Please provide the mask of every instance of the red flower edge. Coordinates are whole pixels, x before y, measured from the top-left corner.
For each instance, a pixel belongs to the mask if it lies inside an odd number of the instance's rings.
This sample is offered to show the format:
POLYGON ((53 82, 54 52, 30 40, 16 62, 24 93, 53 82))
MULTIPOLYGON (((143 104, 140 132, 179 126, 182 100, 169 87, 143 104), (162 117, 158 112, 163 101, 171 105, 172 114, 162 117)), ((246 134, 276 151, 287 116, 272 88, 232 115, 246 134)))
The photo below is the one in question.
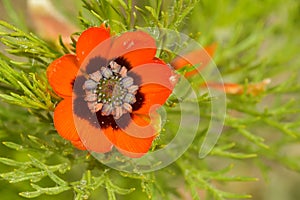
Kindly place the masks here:
MULTIPOLYGON (((59 134, 64 138, 72 142, 73 145, 82 150, 86 149, 91 151, 104 153, 110 151, 114 145, 122 154, 131 157, 139 157, 148 152, 152 142, 158 134, 158 130, 152 125, 150 115, 155 113, 155 109, 150 112, 152 105, 163 105, 168 97, 171 93, 174 86, 170 83, 170 78, 174 72, 162 60, 155 58, 156 48, 154 39, 149 35, 141 31, 129 32, 122 35, 116 38, 111 37, 109 29, 103 25, 100 27, 93 27, 88 29, 81 34, 77 42, 76 49, 76 55, 70 54, 65 55, 53 61, 49 66, 47 70, 47 77, 50 84, 55 93, 64 99, 57 106, 54 112, 54 125, 59 134), (87 69, 82 67, 87 63, 96 57, 92 52, 97 46, 108 41, 112 45, 107 47, 106 51, 96 53, 104 58, 107 64, 113 60, 117 62, 123 59, 122 64, 126 67, 128 76, 134 75, 138 77, 140 83, 135 83, 139 88, 136 95, 136 102, 131 105, 133 111, 129 113, 130 117, 127 121, 126 126, 120 128, 116 126, 94 126, 89 119, 82 116, 76 110, 78 106, 76 102, 86 103, 81 96, 76 94, 73 87, 80 88, 75 86, 81 74, 78 69, 87 69), (122 45, 131 41, 133 44, 129 50, 122 45)), ((102 116, 104 112, 99 112, 98 122, 105 120, 110 116, 102 116)), ((91 73, 99 69, 88 69, 91 73)), ((91 116, 97 116, 87 109, 91 116)), ((125 112, 121 118, 126 118, 125 112)))

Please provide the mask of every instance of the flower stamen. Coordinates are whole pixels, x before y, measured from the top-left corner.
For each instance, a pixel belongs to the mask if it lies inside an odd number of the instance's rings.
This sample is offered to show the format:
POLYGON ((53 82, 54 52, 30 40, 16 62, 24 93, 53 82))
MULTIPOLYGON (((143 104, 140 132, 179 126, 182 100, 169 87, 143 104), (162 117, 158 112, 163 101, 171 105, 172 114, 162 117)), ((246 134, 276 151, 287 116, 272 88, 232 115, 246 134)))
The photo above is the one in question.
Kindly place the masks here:
POLYGON ((101 116, 106 116, 113 115, 114 119, 119 119, 123 114, 132 112, 132 105, 137 101, 135 96, 139 88, 137 85, 134 85, 134 79, 127 75, 127 71, 126 67, 122 66, 112 60, 107 67, 102 67, 97 71, 93 73, 88 75, 88 78, 83 85, 83 89, 85 90, 85 97, 84 99, 87 103, 89 109, 92 113, 101 112, 101 116))

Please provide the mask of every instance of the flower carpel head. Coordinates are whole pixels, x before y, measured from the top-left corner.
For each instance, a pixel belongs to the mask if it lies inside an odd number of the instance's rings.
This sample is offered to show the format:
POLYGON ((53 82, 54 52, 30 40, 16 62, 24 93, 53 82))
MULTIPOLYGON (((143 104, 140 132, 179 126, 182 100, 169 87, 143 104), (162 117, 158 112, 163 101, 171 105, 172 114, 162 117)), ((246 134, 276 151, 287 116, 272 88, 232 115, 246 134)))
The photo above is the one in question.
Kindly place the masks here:
POLYGON ((85 100, 87 103, 89 108, 92 113, 99 112, 103 116, 107 116, 112 115, 115 119, 119 119, 123 114, 132 112, 132 105, 137 101, 135 96, 139 88, 138 85, 134 85, 134 79, 127 75, 127 70, 125 66, 121 66, 117 63, 115 61, 111 61, 109 65, 105 67, 100 67, 95 73, 89 74, 88 79, 84 82, 83 87, 85 91, 85 100))

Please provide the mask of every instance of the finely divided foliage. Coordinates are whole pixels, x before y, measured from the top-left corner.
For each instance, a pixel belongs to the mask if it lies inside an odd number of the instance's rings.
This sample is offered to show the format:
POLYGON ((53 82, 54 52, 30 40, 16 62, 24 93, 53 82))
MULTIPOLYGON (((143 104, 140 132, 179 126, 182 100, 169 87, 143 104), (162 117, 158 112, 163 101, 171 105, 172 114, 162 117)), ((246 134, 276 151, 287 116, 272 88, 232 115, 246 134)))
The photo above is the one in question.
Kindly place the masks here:
MULTIPOLYGON (((20 184, 17 190, 22 197, 44 199, 46 195, 56 195, 60 198, 91 199, 182 199, 185 194, 195 200, 208 198, 220 200, 250 198, 250 194, 238 194, 235 190, 226 191, 222 184, 229 182, 240 182, 257 181, 257 177, 249 177, 247 172, 242 175, 234 169, 245 161, 249 167, 261 168, 265 174, 272 163, 278 163, 294 171, 300 172, 300 163, 299 156, 290 150, 294 144, 299 145, 299 131, 300 119, 299 94, 300 90, 299 77, 299 40, 294 39, 300 34, 296 27, 299 26, 299 2, 294 0, 258 1, 249 0, 233 2, 220 0, 214 1, 183 0, 165 1, 82 0, 82 8, 79 14, 79 20, 84 28, 100 25, 103 21, 109 24, 113 33, 146 27, 166 28, 185 32, 204 44, 216 42, 219 46, 214 60, 224 78, 241 84, 246 88, 253 82, 259 82, 266 78, 271 78, 274 82, 268 88, 257 95, 251 95, 246 92, 240 95, 227 95, 227 113, 223 133, 217 144, 205 159, 198 159, 199 142, 203 140, 211 115, 209 107, 210 99, 206 94, 201 94, 195 99, 183 99, 197 102, 201 110, 201 122, 199 131, 193 143, 183 156, 171 165, 156 172, 140 173, 137 168, 136 173, 118 172, 100 163, 86 152, 74 149, 71 144, 58 136, 52 125, 52 113, 60 98, 53 93, 47 82, 45 70, 52 61, 61 56, 63 52, 74 52, 74 49, 60 40, 60 47, 44 41, 32 33, 20 29, 4 21, 0 21, 0 41, 5 47, 6 52, 0 53, 0 98, 9 104, 1 103, 0 116, 0 137, 2 144, 0 148, 1 178, 12 184, 20 184)), ((167 121, 159 137, 152 146, 152 150, 160 149, 175 135, 166 135, 176 132, 176 121, 167 121)), ((168 116, 176 119, 180 114, 178 108, 179 100, 171 97, 165 106, 168 116)), ((167 61, 175 56, 161 50, 159 57, 167 61)), ((13 23, 17 15, 11 14, 13 23)), ((158 46, 163 45, 163 41, 158 41, 158 46)), ((73 48, 77 42, 73 38, 73 48)), ((182 68, 179 73, 187 72, 182 68)), ((13 193, 11 198, 17 198, 13 193)), ((8 0, 5 5, 10 5, 8 0)))

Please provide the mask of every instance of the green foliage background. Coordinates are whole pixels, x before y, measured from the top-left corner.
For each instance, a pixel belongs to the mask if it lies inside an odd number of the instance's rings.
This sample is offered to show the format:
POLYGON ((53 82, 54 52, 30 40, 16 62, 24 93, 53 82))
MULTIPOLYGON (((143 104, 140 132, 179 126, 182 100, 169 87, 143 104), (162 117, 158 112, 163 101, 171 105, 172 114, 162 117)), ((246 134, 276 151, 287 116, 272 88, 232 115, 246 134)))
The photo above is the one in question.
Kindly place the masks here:
MULTIPOLYGON (((72 9, 61 5, 61 1, 53 1, 59 11, 83 29, 107 21, 115 33, 135 28, 152 26, 176 30, 188 34, 204 46, 216 42, 218 46, 214 59, 225 81, 239 83, 247 87, 248 83, 259 82, 266 78, 272 78, 272 83, 258 97, 247 94, 227 96, 227 113, 224 130, 218 143, 208 157, 198 160, 198 146, 206 127, 204 116, 199 134, 194 143, 182 157, 170 166, 154 173, 144 174, 128 174, 109 169, 96 161, 85 153, 75 150, 70 144, 59 137, 53 127, 51 114, 58 100, 50 93, 45 74, 45 69, 51 61, 63 54, 63 48, 42 40, 32 32, 26 23, 25 13, 19 12, 25 8, 16 1, 2 0, 1 9, 6 10, 6 14, 1 16, 6 22, 0 21, 0 39, 3 49, 8 50, 0 54, 0 96, 3 100, 0 105, 0 168, 1 178, 0 185, 1 199, 24 199, 24 197, 36 197, 36 199, 162 199, 235 199, 248 198, 270 200, 295 200, 300 198, 298 187, 300 180, 300 122, 299 85, 300 75, 299 71, 300 59, 300 2, 296 0, 206 0, 142 1, 102 0, 63 1, 63 5, 72 5, 72 9), (79 18, 74 17, 80 11, 79 18)), ((199 105, 209 119, 209 111, 204 111, 207 104, 205 96, 200 96, 199 105)), ((172 129, 172 123, 165 128, 172 129)))

